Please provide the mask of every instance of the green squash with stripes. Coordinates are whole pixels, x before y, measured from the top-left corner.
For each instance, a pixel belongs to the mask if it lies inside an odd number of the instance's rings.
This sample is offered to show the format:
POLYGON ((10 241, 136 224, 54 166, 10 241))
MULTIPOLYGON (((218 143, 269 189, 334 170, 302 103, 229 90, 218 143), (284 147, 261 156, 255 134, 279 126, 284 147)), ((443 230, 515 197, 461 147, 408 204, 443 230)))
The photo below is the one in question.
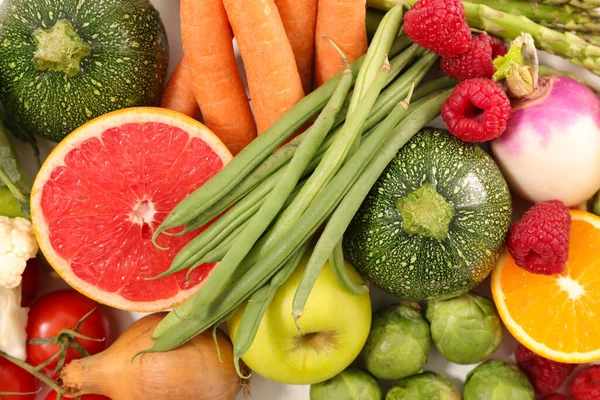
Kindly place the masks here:
POLYGON ((511 198, 506 181, 492 158, 478 146, 463 142, 444 130, 425 128, 412 138, 399 152, 380 177, 354 217, 344 237, 344 249, 350 262, 370 281, 385 291, 398 297, 419 301, 454 297, 467 292, 483 281, 493 269, 505 241, 510 226, 512 210, 511 198))
POLYGON ((58 142, 80 125, 105 113, 128 107, 155 105, 159 98, 168 67, 168 42, 164 26, 157 11, 148 0, 5 0, 0 6, 0 101, 6 112, 23 131, 58 142))

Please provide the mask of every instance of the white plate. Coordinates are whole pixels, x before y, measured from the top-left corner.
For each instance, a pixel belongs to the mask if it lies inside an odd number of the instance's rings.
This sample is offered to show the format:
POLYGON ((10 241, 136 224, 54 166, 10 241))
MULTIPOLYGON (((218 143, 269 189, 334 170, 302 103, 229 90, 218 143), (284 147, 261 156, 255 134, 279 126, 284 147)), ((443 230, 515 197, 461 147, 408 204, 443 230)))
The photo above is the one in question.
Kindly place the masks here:
MULTIPOLYGON (((182 51, 179 18, 179 2, 175 0, 151 0, 159 11, 167 31, 170 47, 170 63, 169 74, 182 57, 182 51)), ((309 400, 309 386, 299 386, 285 385, 270 381, 254 374, 252 381, 252 394, 251 399, 262 400, 309 400)), ((442 357, 433 349, 425 369, 436 372, 450 378, 457 386, 461 387, 468 372, 473 369, 476 365, 457 365, 449 362, 442 357)), ((600 91, 600 78, 559 58, 541 53, 540 57, 547 65, 560 70, 568 70, 583 79, 600 91)), ((108 312, 113 326, 111 341, 134 321, 145 314, 123 312, 111 308, 108 312)), ((506 332, 505 338, 500 348, 493 354, 492 358, 514 362, 513 353, 517 342, 506 332)), ((372 294, 373 310, 398 300, 375 289, 372 294)), ((34 176, 36 169, 30 149, 26 146, 18 145, 18 149, 23 158, 25 167, 34 176)), ((43 292, 51 291, 66 287, 62 281, 54 281, 44 287, 43 292)), ((46 156, 54 145, 50 142, 40 141, 42 156, 46 156)), ((475 291, 490 297, 488 279, 475 291)), ((385 388, 389 387, 394 382, 382 382, 385 388)), ((38 396, 38 400, 43 400, 46 390, 38 396)), ((438 119, 434 125, 441 126, 438 119)), ((243 400, 241 394, 237 400, 243 400)))

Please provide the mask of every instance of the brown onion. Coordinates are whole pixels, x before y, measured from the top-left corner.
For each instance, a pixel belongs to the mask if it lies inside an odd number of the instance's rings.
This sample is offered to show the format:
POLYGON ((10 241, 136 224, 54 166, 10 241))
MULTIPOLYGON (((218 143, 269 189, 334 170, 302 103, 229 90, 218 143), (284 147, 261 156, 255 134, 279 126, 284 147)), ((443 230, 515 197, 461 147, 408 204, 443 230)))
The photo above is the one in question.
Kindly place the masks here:
POLYGON ((65 396, 74 397, 86 394, 100 394, 115 400, 163 400, 167 399, 188 400, 233 400, 242 387, 243 382, 236 372, 233 362, 233 352, 231 343, 225 334, 219 330, 217 335, 222 363, 219 359, 210 329, 177 349, 170 352, 141 354, 131 361, 137 352, 151 348, 154 342, 151 338, 154 328, 166 314, 159 313, 146 316, 133 324, 106 350, 93 356, 73 361, 61 371, 59 381, 63 388, 65 396))

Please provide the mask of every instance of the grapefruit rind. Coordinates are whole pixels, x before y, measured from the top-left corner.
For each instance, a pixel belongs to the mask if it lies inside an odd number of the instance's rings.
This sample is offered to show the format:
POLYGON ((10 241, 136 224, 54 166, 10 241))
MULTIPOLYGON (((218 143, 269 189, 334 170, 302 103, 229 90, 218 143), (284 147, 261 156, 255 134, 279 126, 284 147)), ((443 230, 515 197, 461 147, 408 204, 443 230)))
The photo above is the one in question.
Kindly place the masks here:
POLYGON ((148 107, 136 107, 116 111, 106 114, 88 122, 75 130, 57 145, 43 163, 34 182, 31 193, 31 218, 36 236, 40 249, 49 263, 62 279, 73 288, 88 297, 102 304, 118 309, 135 312, 155 312, 165 310, 186 300, 201 287, 202 283, 190 289, 179 291, 177 295, 168 299, 162 299, 154 301, 131 301, 117 294, 101 290, 75 275, 70 266, 54 249, 49 240, 49 231, 42 211, 41 202, 43 188, 55 168, 64 164, 65 156, 73 149, 90 138, 101 136, 106 130, 129 123, 158 122, 173 126, 182 129, 191 136, 200 138, 206 142, 222 161, 225 166, 232 158, 231 153, 214 133, 201 123, 183 114, 162 108, 148 107))
MULTIPOLYGON (((600 360, 600 341, 598 350, 583 353, 581 352, 571 352, 567 353, 555 350, 536 340, 529 335, 512 317, 505 302, 504 294, 502 288, 501 278, 503 266, 510 255, 506 248, 499 259, 491 277, 491 288, 494 301, 499 314, 506 328, 517 341, 535 353, 553 361, 574 364, 584 364, 594 362, 600 360)), ((574 210, 569 210, 573 220, 579 220, 587 222, 591 224, 596 228, 600 230, 600 217, 584 211, 574 210)))

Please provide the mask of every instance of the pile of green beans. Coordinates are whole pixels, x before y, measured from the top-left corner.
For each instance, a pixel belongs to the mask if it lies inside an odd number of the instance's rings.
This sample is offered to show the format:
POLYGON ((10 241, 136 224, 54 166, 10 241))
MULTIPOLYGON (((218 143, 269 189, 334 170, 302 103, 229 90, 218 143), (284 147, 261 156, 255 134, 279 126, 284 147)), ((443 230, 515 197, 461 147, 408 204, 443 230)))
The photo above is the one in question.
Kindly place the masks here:
POLYGON ((419 130, 438 115, 455 82, 445 77, 420 85, 437 60, 437 56, 413 44, 401 33, 402 7, 397 5, 383 16, 366 55, 307 96, 241 152, 214 177, 176 206, 154 234, 154 241, 160 233, 174 235, 195 229, 220 216, 176 255, 169 269, 159 278, 188 268, 188 273, 203 262, 219 261, 198 292, 171 311, 153 331, 154 346, 146 352, 167 351, 178 347, 197 335, 226 320, 246 302, 234 344, 235 364, 251 346, 263 316, 277 290, 296 268, 320 226, 325 223, 325 228, 310 255, 290 311, 301 329, 300 319, 309 294, 324 264, 329 259, 338 280, 348 290, 357 295, 368 295, 368 287, 349 278, 345 267, 341 241, 348 224, 377 178, 400 148, 419 130), (303 123, 316 116, 316 120, 306 131, 282 145, 303 123), (183 226, 176 234, 168 231, 183 226))

